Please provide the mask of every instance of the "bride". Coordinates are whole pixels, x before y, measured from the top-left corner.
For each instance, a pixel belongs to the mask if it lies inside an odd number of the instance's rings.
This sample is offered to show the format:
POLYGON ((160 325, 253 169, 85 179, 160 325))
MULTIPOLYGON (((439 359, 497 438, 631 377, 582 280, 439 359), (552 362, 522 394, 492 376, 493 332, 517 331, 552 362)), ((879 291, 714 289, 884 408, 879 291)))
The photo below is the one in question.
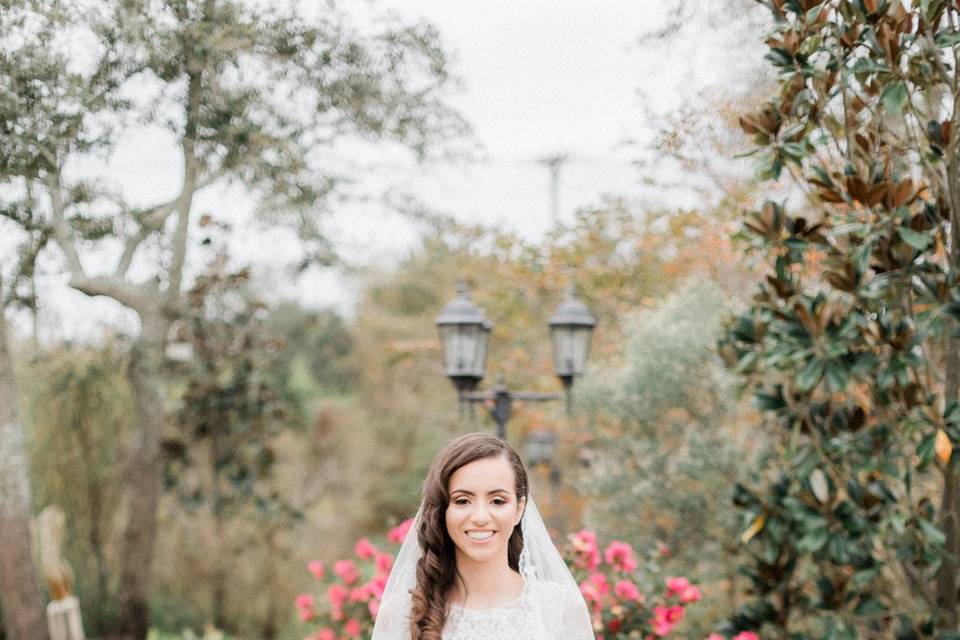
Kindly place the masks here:
POLYGON ((457 438, 436 455, 424 483, 422 504, 406 537, 387 582, 371 639, 377 640, 594 640, 588 609, 573 578, 553 544, 528 491, 527 474, 517 453, 508 444, 490 434, 474 433, 457 438))

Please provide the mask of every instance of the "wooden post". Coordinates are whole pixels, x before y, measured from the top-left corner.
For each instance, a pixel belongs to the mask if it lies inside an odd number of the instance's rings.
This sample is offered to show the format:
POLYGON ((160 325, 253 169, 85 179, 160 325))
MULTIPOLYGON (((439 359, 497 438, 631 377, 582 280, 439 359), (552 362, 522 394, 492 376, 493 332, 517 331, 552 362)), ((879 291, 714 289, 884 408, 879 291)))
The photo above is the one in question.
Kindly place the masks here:
POLYGON ((73 595, 68 597, 50 602, 47 607, 47 618, 50 636, 50 640, 86 640, 82 622, 79 600, 73 595))

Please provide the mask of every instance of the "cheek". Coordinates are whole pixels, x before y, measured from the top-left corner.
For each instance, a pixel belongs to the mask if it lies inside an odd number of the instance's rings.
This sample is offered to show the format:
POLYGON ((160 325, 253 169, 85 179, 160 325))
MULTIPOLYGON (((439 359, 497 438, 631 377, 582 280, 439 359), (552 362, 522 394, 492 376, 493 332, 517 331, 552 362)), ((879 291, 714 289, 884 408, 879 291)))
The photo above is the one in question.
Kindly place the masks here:
POLYGON ((459 519, 455 509, 448 507, 445 512, 445 523, 448 534, 452 537, 455 536, 458 530, 458 525, 459 519))

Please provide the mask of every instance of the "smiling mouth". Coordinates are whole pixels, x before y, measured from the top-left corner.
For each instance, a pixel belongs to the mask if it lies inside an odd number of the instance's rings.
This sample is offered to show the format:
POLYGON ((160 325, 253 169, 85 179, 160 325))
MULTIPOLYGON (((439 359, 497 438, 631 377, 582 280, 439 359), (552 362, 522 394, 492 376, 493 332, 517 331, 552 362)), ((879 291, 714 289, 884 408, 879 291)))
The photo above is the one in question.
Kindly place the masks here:
POLYGON ((466 532, 466 536, 471 539, 480 541, 489 539, 494 535, 495 531, 470 531, 466 532))

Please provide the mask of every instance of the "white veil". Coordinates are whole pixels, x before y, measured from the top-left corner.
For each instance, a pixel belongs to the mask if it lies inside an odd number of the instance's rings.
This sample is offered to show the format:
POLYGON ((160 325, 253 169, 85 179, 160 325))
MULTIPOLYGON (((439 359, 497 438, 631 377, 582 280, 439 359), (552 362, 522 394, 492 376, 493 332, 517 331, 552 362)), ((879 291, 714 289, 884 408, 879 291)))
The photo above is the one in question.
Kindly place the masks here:
MULTIPOLYGON (((525 511, 521 521, 524 544, 519 560, 519 569, 526 582, 524 593, 529 593, 539 585, 546 586, 565 596, 562 608, 562 619, 556 621, 557 628, 563 633, 552 640, 595 640, 590 616, 577 584, 551 539, 532 497, 528 496, 525 511)), ((422 511, 422 504, 413 523, 408 531, 393 566, 386 585, 373 631, 372 640, 410 640, 409 615, 411 607, 411 593, 416 583, 416 568, 421 552, 417 537, 422 511)), ((522 606, 533 608, 538 607, 537 600, 522 598, 522 606)), ((530 616, 538 615, 538 611, 530 610, 530 616)))

